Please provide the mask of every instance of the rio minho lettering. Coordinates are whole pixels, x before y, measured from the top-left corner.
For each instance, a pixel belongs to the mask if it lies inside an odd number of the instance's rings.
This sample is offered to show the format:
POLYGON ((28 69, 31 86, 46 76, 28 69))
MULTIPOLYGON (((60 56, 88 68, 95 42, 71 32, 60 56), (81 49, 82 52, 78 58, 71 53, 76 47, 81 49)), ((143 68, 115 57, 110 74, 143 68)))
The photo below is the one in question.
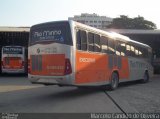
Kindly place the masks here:
POLYGON ((14 52, 19 52, 23 50, 20 48, 4 48, 4 51, 8 51, 11 52, 9 51, 14 52))
POLYGON ((46 37, 50 36, 61 35, 61 30, 57 30, 51 31, 47 30, 49 31, 36 32, 34 32, 34 36, 35 38, 38 37, 46 37))

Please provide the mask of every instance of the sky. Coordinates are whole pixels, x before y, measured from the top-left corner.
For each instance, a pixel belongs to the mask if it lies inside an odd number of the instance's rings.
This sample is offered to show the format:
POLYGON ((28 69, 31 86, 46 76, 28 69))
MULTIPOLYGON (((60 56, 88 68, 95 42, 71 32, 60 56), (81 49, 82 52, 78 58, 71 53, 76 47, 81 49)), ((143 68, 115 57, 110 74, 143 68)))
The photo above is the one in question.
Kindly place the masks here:
POLYGON ((160 5, 159 0, 0 0, 0 26, 31 26, 35 24, 51 21, 63 20, 67 20, 69 18, 67 17, 72 17, 75 15, 79 15, 82 13, 87 13, 91 14, 95 13, 101 16, 105 16, 113 18, 118 17, 121 15, 125 15, 132 18, 137 17, 139 15, 143 17, 147 20, 151 21, 156 24, 157 28, 160 29, 160 5))

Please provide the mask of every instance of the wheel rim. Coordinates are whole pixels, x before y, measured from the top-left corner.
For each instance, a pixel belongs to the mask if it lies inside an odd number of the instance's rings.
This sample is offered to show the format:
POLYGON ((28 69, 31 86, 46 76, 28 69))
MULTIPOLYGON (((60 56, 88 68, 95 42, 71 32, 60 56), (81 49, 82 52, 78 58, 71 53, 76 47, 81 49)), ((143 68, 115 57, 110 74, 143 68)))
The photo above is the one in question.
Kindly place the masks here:
POLYGON ((148 74, 146 72, 144 76, 144 81, 148 81, 148 74))
POLYGON ((114 88, 116 88, 118 84, 118 76, 115 74, 114 73, 111 81, 113 89, 114 88))

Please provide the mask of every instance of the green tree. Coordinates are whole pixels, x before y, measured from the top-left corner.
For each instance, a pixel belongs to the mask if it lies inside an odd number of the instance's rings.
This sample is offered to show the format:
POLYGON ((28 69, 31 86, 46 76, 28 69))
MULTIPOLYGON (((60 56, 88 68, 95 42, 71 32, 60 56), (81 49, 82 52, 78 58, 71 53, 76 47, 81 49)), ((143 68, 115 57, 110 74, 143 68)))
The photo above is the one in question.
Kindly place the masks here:
POLYGON ((156 24, 153 23, 153 22, 143 19, 145 18, 140 16, 133 18, 129 18, 129 17, 124 15, 120 15, 120 17, 118 18, 114 18, 112 22, 108 27, 108 28, 123 29, 157 29, 156 24))

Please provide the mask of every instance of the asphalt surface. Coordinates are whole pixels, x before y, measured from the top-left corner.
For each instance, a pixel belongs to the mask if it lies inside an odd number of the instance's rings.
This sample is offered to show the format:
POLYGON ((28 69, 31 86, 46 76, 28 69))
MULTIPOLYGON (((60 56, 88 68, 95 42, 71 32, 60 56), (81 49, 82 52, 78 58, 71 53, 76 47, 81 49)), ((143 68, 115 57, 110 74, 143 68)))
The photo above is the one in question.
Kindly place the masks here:
MULTIPOLYGON (((116 90, 108 93, 121 107, 122 108, 125 110, 125 107, 122 102, 121 104, 122 101, 126 103, 126 105, 130 106, 134 110, 137 112, 142 113, 160 113, 160 76, 154 76, 150 81, 150 82, 143 84, 138 81, 128 83, 124 83, 120 85, 120 87, 116 90)), ((127 113, 127 110, 126 111, 127 113)))
POLYGON ((38 85, 33 85, 26 79, 28 78, 20 77, 1 77, 0 80, 0 87, 1 85, 0 90, 2 90, 7 84, 8 82, 8 86, 13 86, 18 90, 14 90, 12 91, 9 89, 4 91, 0 93, 0 112, 4 112, 25 113, 75 113, 99 112, 118 113, 123 113, 119 109, 106 95, 103 91, 95 89, 80 89, 76 87, 68 87, 48 86, 38 85), (25 89, 23 89, 19 88, 20 85, 27 86, 29 87, 25 89), (17 81, 17 86, 16 84, 17 81))
POLYGON ((0 77, 0 112, 24 113, 94 113, 92 112, 99 113, 134 113, 138 112, 147 113, 147 112, 152 113, 160 113, 160 76, 153 77, 150 82, 142 85, 139 81, 127 83, 120 84, 119 88, 114 91, 105 90, 105 91, 100 88, 90 88, 80 89, 76 87, 64 87, 52 86, 34 85, 29 82, 27 78, 22 76, 20 77, 4 76, 6 77, 0 77))

